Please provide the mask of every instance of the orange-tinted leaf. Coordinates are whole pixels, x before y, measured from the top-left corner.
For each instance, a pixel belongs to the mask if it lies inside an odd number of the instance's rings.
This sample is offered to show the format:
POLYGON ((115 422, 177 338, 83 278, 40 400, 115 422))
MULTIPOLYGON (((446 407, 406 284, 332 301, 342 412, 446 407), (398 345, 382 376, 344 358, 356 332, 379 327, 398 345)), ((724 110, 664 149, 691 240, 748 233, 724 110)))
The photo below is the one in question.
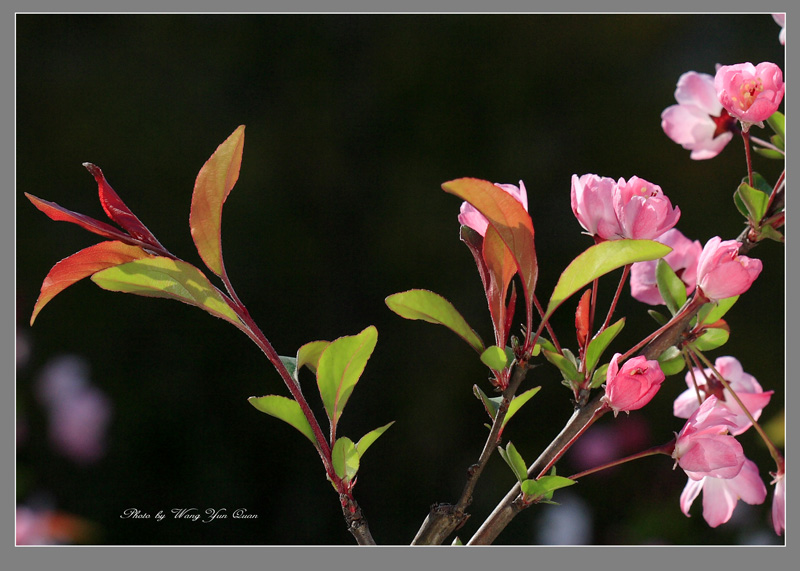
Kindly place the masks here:
POLYGON ((82 163, 95 179, 98 185, 99 198, 102 206, 108 217, 115 222, 135 238, 158 248, 164 249, 155 237, 133 213, 120 198, 106 180, 100 168, 91 163, 82 163))
POLYGON ((441 186, 444 190, 468 202, 487 218, 491 226, 495 229, 515 260, 518 272, 522 280, 530 325, 532 315, 533 299, 538 271, 534 241, 534 231, 531 219, 524 207, 514 197, 488 181, 471 178, 463 178, 447 182, 441 186))
POLYGON ((50 271, 44 280, 30 320, 31 326, 42 308, 59 293, 74 283, 99 271, 138 259, 152 256, 139 247, 125 244, 118 241, 106 241, 86 248, 58 262, 50 271))
POLYGON ((498 232, 490 224, 487 228, 483 243, 483 257, 486 263, 489 276, 489 286, 486 292, 495 329, 497 345, 505 348, 507 327, 506 302, 508 287, 513 277, 517 272, 517 267, 513 255, 502 240, 498 232))
POLYGON ((65 221, 74 223, 91 232, 101 236, 130 243, 132 241, 130 236, 108 224, 97 220, 88 216, 68 210, 55 203, 41 199, 25 192, 25 195, 33 204, 38 209, 44 213, 50 218, 55 221, 65 221))
POLYGON ((589 322, 590 311, 591 289, 585 291, 580 300, 576 311, 575 320, 576 334, 579 347, 583 349, 589 334, 590 323, 589 322))
POLYGON ((190 226, 192 237, 199 253, 205 264, 216 274, 222 276, 224 269, 221 246, 221 220, 223 204, 238 179, 241 164, 244 141, 244 125, 237 128, 216 150, 200 170, 195 183, 192 199, 190 217, 190 226))

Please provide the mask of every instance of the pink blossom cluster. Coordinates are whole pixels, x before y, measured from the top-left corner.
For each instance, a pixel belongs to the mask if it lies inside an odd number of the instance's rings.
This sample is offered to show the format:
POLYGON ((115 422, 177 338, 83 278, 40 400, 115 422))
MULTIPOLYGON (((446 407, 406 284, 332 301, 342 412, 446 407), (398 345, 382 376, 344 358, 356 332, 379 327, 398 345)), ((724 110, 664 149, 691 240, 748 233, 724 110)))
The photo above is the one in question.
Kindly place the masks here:
POLYGON ((676 224, 680 216, 680 208, 674 207, 659 186, 635 176, 626 181, 623 177, 616 181, 610 178, 591 174, 579 176, 574 174, 571 181, 571 208, 578 221, 588 234, 602 240, 631 239, 655 239, 676 224))
MULTIPOLYGON (((663 259, 686 285, 687 295, 692 293, 697 286, 704 297, 711 301, 717 301, 742 294, 749 289, 762 270, 763 265, 760 260, 738 254, 741 244, 735 240, 722 241, 720 237, 713 237, 701 248, 699 241, 691 241, 676 229, 672 229, 656 239, 674 249, 663 259)), ((656 273, 656 261, 633 263, 631 270, 631 294, 635 299, 651 305, 658 305, 664 303, 657 286, 656 273)))
POLYGON ((693 71, 686 72, 679 78, 675 94, 677 104, 667 107, 662 113, 662 128, 669 138, 691 152, 690 157, 695 160, 709 159, 717 156, 739 130, 747 131, 753 124, 763 126, 763 122, 775 113, 782 102, 785 91, 781 69, 775 63, 763 62, 756 65, 747 62, 728 66, 719 66, 715 76, 693 71))
POLYGON ((57 358, 47 364, 38 380, 37 388, 39 401, 47 408, 49 419, 49 436, 52 443, 61 453, 77 462, 88 463, 97 461, 105 452, 106 429, 111 417, 111 405, 108 397, 88 382, 88 368, 83 359, 69 355, 57 358))
MULTIPOLYGON (((688 516, 693 501, 703 492, 703 517, 711 527, 717 527, 730 519, 739 500, 753 505, 763 503, 768 493, 755 464, 745 457, 741 446, 734 436, 742 434, 753 424, 728 388, 723 388, 711 368, 702 370, 695 369, 686 374, 686 381, 689 388, 674 401, 674 415, 688 419, 676 440, 673 456, 689 477, 680 499, 681 510, 688 516)), ((764 391, 754 377, 744 372, 738 360, 732 357, 721 357, 716 360, 714 367, 754 418, 758 419, 774 391, 764 391)), ((773 522, 777 533, 781 533, 783 518, 781 514, 783 498, 776 485, 776 494, 773 506, 773 522)))

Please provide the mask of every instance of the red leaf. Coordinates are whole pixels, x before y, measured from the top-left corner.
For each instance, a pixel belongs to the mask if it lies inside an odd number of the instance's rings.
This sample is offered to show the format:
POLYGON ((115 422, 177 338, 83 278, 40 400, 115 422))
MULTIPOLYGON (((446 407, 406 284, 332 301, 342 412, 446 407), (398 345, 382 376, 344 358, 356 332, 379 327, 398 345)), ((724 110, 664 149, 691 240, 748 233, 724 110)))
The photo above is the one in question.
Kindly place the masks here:
POLYGON ((106 241, 86 248, 60 261, 52 268, 43 281, 40 294, 34 307, 30 322, 32 326, 36 317, 45 305, 59 293, 74 283, 99 271, 138 259, 153 257, 141 248, 116 241, 106 241))
POLYGON ((591 290, 586 290, 582 296, 577 307, 575 318, 575 325, 578 344, 581 351, 585 348, 587 339, 589 334, 590 323, 589 322, 590 310, 591 290))
POLYGON ((108 183, 99 167, 87 162, 82 164, 94 177, 98 185, 99 198, 102 206, 108 217, 129 233, 134 238, 163 250, 161 245, 155 237, 127 206, 108 183))
POLYGON ((490 224, 487 228, 483 243, 483 257, 486 264, 489 277, 489 286, 486 291, 494 326, 497 345, 505 348, 507 327, 507 311, 506 300, 508 287, 517 270, 513 256, 502 240, 498 232, 490 224))
POLYGON ((203 166, 198 174, 193 191, 190 215, 190 230, 198 252, 206 265, 218 276, 222 276, 224 271, 221 244, 221 220, 223 204, 238 179, 241 164, 244 141, 244 126, 239 126, 216 150, 203 166))
POLYGON ((534 292, 538 271, 534 241, 534 231, 531 218, 522 205, 513 197, 502 189, 487 181, 473 178, 464 178, 446 182, 441 186, 444 190, 468 202, 486 217, 492 227, 496 230, 503 242, 511 253, 522 281, 528 316, 527 330, 530 335, 532 321, 534 292))
POLYGON ((132 243, 132 237, 108 224, 85 215, 68 210, 55 203, 41 199, 25 192, 25 195, 33 204, 38 209, 44 213, 53 220, 58 221, 65 221, 74 223, 91 232, 107 238, 110 238, 128 243, 132 243))

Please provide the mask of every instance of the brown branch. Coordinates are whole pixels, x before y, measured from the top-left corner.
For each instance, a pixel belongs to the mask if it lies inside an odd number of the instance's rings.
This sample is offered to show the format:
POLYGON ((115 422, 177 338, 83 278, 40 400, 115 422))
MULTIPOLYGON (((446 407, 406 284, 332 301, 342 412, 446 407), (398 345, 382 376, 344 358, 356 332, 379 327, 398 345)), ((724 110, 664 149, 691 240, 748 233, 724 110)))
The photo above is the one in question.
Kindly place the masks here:
POLYGON ((471 503, 474 490, 481 475, 491 456, 499 444, 501 431, 507 412, 509 404, 526 375, 530 367, 526 361, 517 362, 513 366, 511 378, 509 384, 503 393, 503 398, 478 461, 468 469, 467 480, 459 500, 455 505, 447 504, 437 504, 431 507, 430 511, 411 544, 416 545, 441 545, 449 535, 463 525, 470 516, 465 510, 471 503))

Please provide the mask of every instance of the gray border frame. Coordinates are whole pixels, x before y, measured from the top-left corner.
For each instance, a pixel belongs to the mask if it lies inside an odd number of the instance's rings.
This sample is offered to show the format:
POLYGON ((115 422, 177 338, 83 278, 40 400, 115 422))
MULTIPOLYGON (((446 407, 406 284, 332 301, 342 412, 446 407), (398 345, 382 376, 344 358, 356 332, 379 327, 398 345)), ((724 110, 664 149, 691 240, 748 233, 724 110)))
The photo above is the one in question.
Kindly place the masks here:
MULTIPOLYGON (((3 516, 0 520, 4 566, 15 570, 65 568, 126 570, 147 567, 177 569, 216 569, 233 566, 288 569, 310 569, 326 567, 405 569, 417 565, 435 566, 439 569, 476 569, 512 564, 558 569, 578 569, 586 565, 611 566, 616 569, 677 569, 687 566, 701 570, 763 568, 771 564, 782 569, 794 550, 790 536, 786 537, 786 547, 600 547, 486 547, 478 550, 395 547, 360 548, 356 546, 328 547, 148 547, 86 547, 70 546, 48 547, 13 547, 14 523, 9 515, 14 509, 14 463, 5 462, 3 472, 3 516)), ((1 51, 4 78, 2 125, 7 136, 3 138, 2 171, 8 179, 15 171, 14 139, 15 127, 15 12, 91 12, 95 11, 152 12, 461 12, 677 12, 752 11, 745 2, 681 2, 682 6, 650 4, 646 11, 642 2, 624 1, 604 2, 602 6, 567 0, 556 2, 495 1, 490 4, 473 1, 427 1, 381 2, 354 0, 323 4, 317 0, 286 0, 265 2, 241 1, 226 4, 226 10, 221 10, 216 2, 139 2, 134 6, 85 1, 71 3, 35 2, 17 6, 4 5, 2 19, 6 49, 1 51)), ((9 373, 2 388, 5 394, 2 400, 3 456, 14 456, 15 417, 12 379, 14 373, 9 373)), ((787 275, 787 339, 797 339, 798 303, 788 304, 789 292, 795 289, 799 264, 789 262, 797 257, 793 249, 786 253, 787 275)), ((4 201, 13 200, 13 208, 5 207, 1 210, 4 258, 9 249, 15 251, 15 222, 16 192, 4 193, 4 201)), ((15 323, 14 284, 8 284, 10 272, 4 271, 2 281, 5 292, 3 311, 6 325, 15 323)), ((3 328, 2 363, 11 368, 15 332, 8 326, 3 328)), ((797 75, 787 59, 785 75, 789 84, 797 75)), ((794 451, 787 456, 792 472, 796 467, 794 451)), ((795 391, 787 391, 787 399, 796 400, 795 391)), ((793 432, 794 421, 787 423, 787 433, 793 432)), ((790 12, 784 7, 773 7, 775 11, 790 12)), ((786 363, 788 380, 792 363, 786 363)))

